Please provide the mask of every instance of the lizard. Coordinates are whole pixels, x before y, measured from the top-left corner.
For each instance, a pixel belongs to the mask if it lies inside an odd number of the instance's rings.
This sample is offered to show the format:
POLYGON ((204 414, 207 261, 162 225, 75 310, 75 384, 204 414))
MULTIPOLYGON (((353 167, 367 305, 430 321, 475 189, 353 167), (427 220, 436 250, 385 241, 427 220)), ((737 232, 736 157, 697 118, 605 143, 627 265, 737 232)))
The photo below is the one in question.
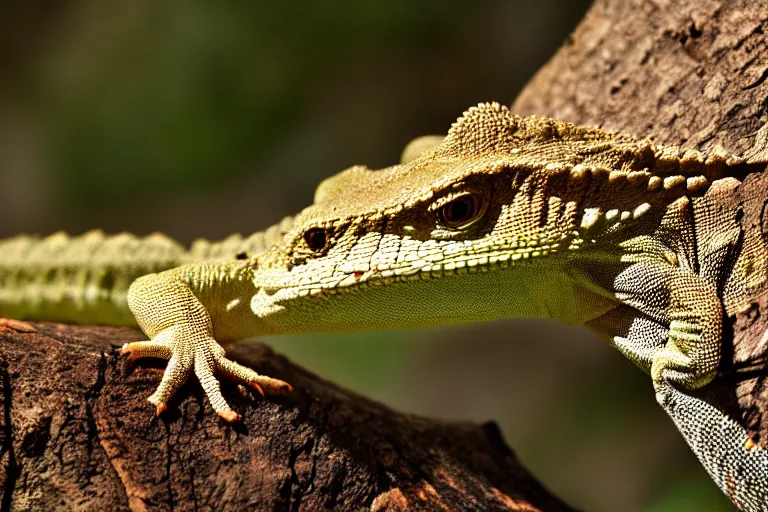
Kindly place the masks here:
POLYGON ((289 333, 426 327, 513 317, 544 317, 587 326, 650 375, 658 400, 718 486, 742 510, 768 510, 768 452, 755 444, 736 421, 696 393, 718 376, 724 319, 765 288, 765 248, 743 234, 736 209, 718 209, 716 199, 741 185, 725 171, 740 160, 716 150, 710 154, 658 145, 631 135, 539 117, 518 117, 496 102, 472 107, 442 136, 419 139, 406 149, 400 164, 376 171, 357 165, 321 182, 310 207, 264 232, 214 243, 200 242, 188 251, 163 236, 108 238, 97 232, 73 239, 60 235, 41 240, 22 237, 0 243, 0 317, 139 325, 150 340, 127 344, 122 350, 129 358, 160 357, 169 361, 161 383, 149 399, 160 412, 193 370, 217 413, 227 421, 240 419, 222 397, 216 376, 230 377, 270 392, 290 392, 290 384, 257 374, 227 359, 221 345, 246 337, 289 333))
POLYGON ((634 136, 537 117, 519 118, 497 103, 470 108, 451 128, 446 136, 416 140, 404 153, 404 164, 376 171, 357 165, 323 182, 316 191, 314 203, 298 215, 289 234, 258 256, 258 290, 251 302, 252 311, 266 322, 264 333, 368 330, 422 327, 514 317, 544 317, 586 326, 650 374, 658 401, 721 490, 743 510, 768 510, 768 451, 756 444, 739 424, 698 392, 717 377, 722 353, 724 318, 739 311, 768 287, 768 253, 762 234, 742 228, 740 207, 723 207, 743 185, 727 171, 745 161, 718 149, 706 155, 694 150, 661 146, 634 136))

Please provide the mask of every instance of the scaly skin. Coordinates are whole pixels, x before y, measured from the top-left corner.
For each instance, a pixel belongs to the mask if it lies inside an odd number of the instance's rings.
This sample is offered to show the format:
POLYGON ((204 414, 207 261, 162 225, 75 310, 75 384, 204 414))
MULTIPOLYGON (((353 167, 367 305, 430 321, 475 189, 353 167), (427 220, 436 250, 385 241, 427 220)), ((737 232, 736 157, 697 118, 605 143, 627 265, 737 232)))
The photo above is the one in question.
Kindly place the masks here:
MULTIPOLYGON (((650 374, 660 402, 718 485, 743 510, 765 510, 768 493, 768 458, 735 422, 693 392, 714 380, 720 359, 723 314, 732 314, 765 286, 765 245, 743 234, 736 208, 721 208, 717 197, 741 185, 723 174, 729 162, 725 156, 658 146, 635 137, 541 118, 518 118, 496 103, 471 108, 444 137, 422 138, 404 151, 403 164, 375 171, 358 165, 324 181, 317 189, 314 204, 246 251, 248 259, 232 261, 234 245, 192 255, 173 252, 175 268, 138 277, 130 286, 125 303, 112 297, 102 303, 127 305, 150 340, 125 347, 132 357, 159 356, 170 360, 161 385, 150 399, 160 411, 192 370, 196 373, 218 413, 229 420, 237 417, 222 398, 214 373, 278 391, 289 390, 288 384, 267 379, 226 360, 219 342, 266 334, 421 327, 526 316, 555 318, 568 324, 585 324, 650 374)), ((21 273, 46 281, 49 275, 38 268, 10 271, 15 281, 0 298, 0 313, 32 318, 52 312, 18 293, 21 273)), ((137 260, 121 284, 151 270, 137 260)), ((51 301, 47 286, 37 284, 30 296, 51 301)), ((84 319, 89 301, 72 316, 84 319)), ((58 265, 56 258, 46 254, 39 260, 58 265)), ((85 258, 81 255, 72 260, 77 269, 85 258)))

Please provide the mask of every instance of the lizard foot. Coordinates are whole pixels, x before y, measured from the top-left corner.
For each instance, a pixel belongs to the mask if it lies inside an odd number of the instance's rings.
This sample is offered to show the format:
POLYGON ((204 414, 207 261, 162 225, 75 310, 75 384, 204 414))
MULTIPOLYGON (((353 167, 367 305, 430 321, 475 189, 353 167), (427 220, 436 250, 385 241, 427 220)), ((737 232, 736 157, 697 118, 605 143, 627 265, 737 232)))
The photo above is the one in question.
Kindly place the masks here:
POLYGON ((237 383, 245 384, 263 396, 265 392, 271 394, 287 394, 293 390, 291 385, 283 381, 260 375, 253 370, 228 359, 223 348, 214 339, 182 326, 173 326, 162 331, 151 340, 128 343, 122 347, 121 354, 126 355, 129 361, 151 357, 169 360, 159 387, 147 400, 156 407, 158 416, 167 409, 167 403, 193 371, 200 382, 215 412, 228 423, 240 420, 240 415, 231 409, 221 393, 218 375, 237 383))
POLYGON ((705 337, 707 333, 698 327, 698 323, 695 318, 682 321, 675 318, 684 314, 678 313, 673 315, 673 319, 670 324, 669 339, 666 346, 654 353, 651 368, 651 375, 655 386, 659 386, 665 381, 687 390, 697 389, 709 383, 715 378, 719 359, 719 343, 711 342, 705 337))
POLYGON ((5 318, 0 318, 0 328, 7 328, 22 332, 32 333, 37 332, 37 329, 28 323, 21 321, 13 319, 5 318))

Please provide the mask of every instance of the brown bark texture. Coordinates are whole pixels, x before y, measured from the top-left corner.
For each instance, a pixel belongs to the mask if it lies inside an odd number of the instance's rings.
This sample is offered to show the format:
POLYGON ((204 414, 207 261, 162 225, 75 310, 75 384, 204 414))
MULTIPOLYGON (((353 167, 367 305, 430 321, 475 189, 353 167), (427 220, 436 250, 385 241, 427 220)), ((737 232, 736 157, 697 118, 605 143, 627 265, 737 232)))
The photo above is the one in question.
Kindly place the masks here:
POLYGON ((229 355, 260 372, 291 382, 297 389, 288 397, 262 399, 224 382, 223 391, 233 407, 244 415, 241 423, 226 424, 213 413, 198 383, 192 378, 160 418, 146 399, 159 382, 165 362, 141 363, 129 367, 117 353, 121 343, 141 339, 141 334, 131 329, 36 323, 34 334, 0 327, 0 385, 2 389, 2 510, 477 510, 572 510, 544 489, 516 460, 495 424, 450 423, 399 413, 308 373, 260 344, 235 345, 229 355))
MULTIPOLYGON (((742 227, 751 243, 768 243, 768 89, 768 2, 749 0, 598 0, 555 56, 532 79, 511 106, 518 115, 542 115, 648 137, 657 142, 695 148, 705 152, 718 148, 744 158, 748 164, 730 169, 744 183, 729 196, 723 194, 721 208, 740 208, 742 227)), ((768 291, 747 300, 743 310, 727 319, 722 376, 713 386, 717 401, 768 447, 768 370, 768 291)), ((765 277, 765 260, 758 262, 765 277)))

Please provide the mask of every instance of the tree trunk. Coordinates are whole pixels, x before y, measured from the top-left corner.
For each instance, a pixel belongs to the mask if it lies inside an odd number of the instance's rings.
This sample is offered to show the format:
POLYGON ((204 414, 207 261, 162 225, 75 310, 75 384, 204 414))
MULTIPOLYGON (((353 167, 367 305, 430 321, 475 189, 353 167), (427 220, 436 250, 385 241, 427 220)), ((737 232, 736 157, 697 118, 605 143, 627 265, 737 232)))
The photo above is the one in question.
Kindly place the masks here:
POLYGON ((763 152, 767 143, 764 127, 768 121, 768 18, 768 3, 751 0, 677 0, 673 2, 654 0, 598 0, 559 51, 532 79, 511 106, 518 115, 544 115, 580 124, 593 125, 652 138, 655 142, 695 148, 705 152, 719 146, 736 155, 763 154, 762 162, 768 161, 763 152))

